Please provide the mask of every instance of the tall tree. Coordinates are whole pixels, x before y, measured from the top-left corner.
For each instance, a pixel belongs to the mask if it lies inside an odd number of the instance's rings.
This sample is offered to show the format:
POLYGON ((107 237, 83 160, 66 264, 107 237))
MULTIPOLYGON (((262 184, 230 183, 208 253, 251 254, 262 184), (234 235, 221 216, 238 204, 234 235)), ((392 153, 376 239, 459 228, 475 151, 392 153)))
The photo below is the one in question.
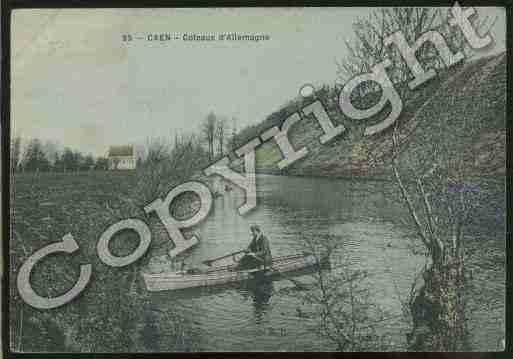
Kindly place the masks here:
POLYGON ((65 148, 61 157, 62 165, 64 172, 71 171, 75 170, 76 168, 75 157, 73 151, 69 148, 65 148))
MULTIPOLYGON (((476 200, 476 193, 469 189, 466 171, 464 145, 455 144, 450 135, 453 131, 445 120, 438 119, 439 133, 432 130, 417 131, 417 136, 424 146, 412 147, 408 142, 407 135, 395 128, 392 135, 393 149, 391 167, 402 198, 418 238, 424 247, 430 260, 422 272, 421 286, 415 282, 409 302, 413 325, 413 331, 409 335, 410 348, 414 350, 457 351, 465 350, 467 343, 467 336, 465 318, 465 303, 464 250, 463 245, 464 229, 472 213, 473 204, 476 200), (403 150, 408 147, 408 151, 403 150)), ((473 132, 472 125, 465 123, 462 130, 470 136, 473 132)))
POLYGON ((11 143, 11 171, 17 171, 20 163, 22 159, 21 146, 21 137, 19 136, 15 136, 11 143))
MULTIPOLYGON (((353 30, 356 38, 352 41, 346 39, 346 46, 349 54, 338 65, 338 74, 343 84, 356 75, 371 72, 372 66, 387 59, 393 63, 388 69, 391 80, 395 83, 403 83, 411 79, 412 75, 406 63, 402 58, 397 46, 386 46, 383 39, 397 31, 401 31, 409 44, 413 44, 421 35, 428 31, 433 30, 441 32, 452 51, 464 50, 466 46, 462 36, 458 35, 458 31, 451 29, 447 26, 447 20, 448 12, 436 7, 390 7, 373 10, 368 17, 360 17, 353 25, 353 30)), ((441 60, 435 47, 431 44, 425 44, 416 51, 416 57, 426 70, 440 68, 445 65, 441 60)), ((360 95, 376 90, 378 85, 371 82, 367 82, 359 86, 360 95)), ((399 89, 403 98, 407 95, 406 87, 399 89)))
POLYGON ((214 143, 216 138, 217 124, 217 118, 213 112, 210 112, 202 124, 201 130, 203 137, 206 142, 208 147, 208 151, 209 161, 212 161, 214 158, 214 143))
POLYGON ((238 122, 236 117, 232 117, 232 121, 231 136, 229 141, 230 143, 229 144, 232 150, 238 148, 237 137, 237 122, 238 122))
POLYGON ((73 153, 74 167, 75 171, 79 172, 77 171, 83 170, 83 168, 84 156, 78 151, 74 151, 73 153))
POLYGON ((223 156, 225 150, 224 146, 228 130, 227 121, 223 118, 219 118, 217 122, 216 132, 216 136, 218 145, 218 156, 223 156))
POLYGON ((46 171, 50 168, 50 163, 43 151, 43 147, 39 139, 32 139, 29 143, 26 150, 24 161, 24 166, 25 170, 30 171, 46 171))
POLYGON ((55 171, 60 172, 63 172, 64 171, 64 167, 62 157, 60 153, 58 152, 56 152, 54 156, 53 163, 54 172, 55 171))
MULTIPOLYGON (((144 151, 145 155, 145 163, 152 165, 153 164, 157 164, 167 159, 171 150, 170 145, 166 139, 162 137, 148 139, 147 142, 146 147, 144 151)), ((179 140, 177 136, 175 136, 175 147, 179 140)))
POLYGON ((55 161, 56 156, 59 147, 57 143, 51 140, 47 141, 42 145, 42 149, 45 154, 46 158, 50 161, 51 166, 54 167, 55 165, 54 161, 55 161))
POLYGON ((89 154, 84 158, 83 165, 83 169, 88 171, 92 169, 93 169, 95 162, 93 156, 90 154, 89 154))

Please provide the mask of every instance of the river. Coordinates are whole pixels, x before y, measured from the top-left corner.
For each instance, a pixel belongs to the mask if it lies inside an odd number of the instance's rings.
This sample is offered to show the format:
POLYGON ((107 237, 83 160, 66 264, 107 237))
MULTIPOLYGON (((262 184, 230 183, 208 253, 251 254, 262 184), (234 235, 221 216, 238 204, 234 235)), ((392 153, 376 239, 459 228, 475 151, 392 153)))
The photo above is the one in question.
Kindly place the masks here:
MULTIPOLYGON (((274 256, 301 252, 299 236, 337 235, 343 243, 339 255, 353 266, 367 271, 370 299, 384 311, 388 319, 379 326, 379 331, 390 337, 388 348, 393 351, 405 350, 408 327, 401 310, 401 300, 405 300, 415 277, 425 263, 425 256, 412 253, 412 243, 418 242, 411 228, 405 222, 407 215, 403 206, 389 196, 393 184, 382 181, 311 178, 259 175, 257 179, 257 209, 242 217, 236 212, 243 200, 243 192, 236 188, 215 199, 211 214, 198 228, 202 241, 187 260, 188 265, 193 266, 205 259, 223 255, 247 246, 249 242, 249 226, 253 223, 259 224, 270 241, 274 256)), ((309 309, 301 300, 301 295, 289 290, 295 286, 289 280, 280 280, 265 288, 255 288, 245 285, 230 288, 189 290, 183 293, 166 292, 152 294, 151 301, 152 314, 147 316, 147 321, 166 321, 162 313, 172 310, 179 313, 187 324, 187 339, 178 344, 171 340, 165 331, 148 332, 145 343, 147 351, 191 350, 214 351, 327 351, 335 349, 333 344, 316 333, 317 318, 306 315, 309 309)), ((474 275, 467 288, 467 313, 472 351, 494 351, 505 334, 505 209, 504 186, 496 184, 479 184, 479 204, 473 216, 474 220, 467 229, 466 246, 472 254, 465 262, 474 275)))

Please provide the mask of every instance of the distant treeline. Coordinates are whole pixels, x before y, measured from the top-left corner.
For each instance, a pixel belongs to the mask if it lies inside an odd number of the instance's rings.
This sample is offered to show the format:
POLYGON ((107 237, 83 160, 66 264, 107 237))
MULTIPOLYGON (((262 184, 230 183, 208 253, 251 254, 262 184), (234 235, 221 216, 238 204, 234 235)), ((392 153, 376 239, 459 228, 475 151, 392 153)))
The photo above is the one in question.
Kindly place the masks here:
POLYGON ((20 172, 62 172, 100 170, 108 170, 108 159, 104 157, 95 157, 91 154, 85 154, 67 147, 61 150, 57 144, 53 142, 48 142, 44 143, 39 139, 35 138, 30 140, 23 146, 23 141, 21 137, 15 137, 11 143, 11 167, 13 171, 20 172))

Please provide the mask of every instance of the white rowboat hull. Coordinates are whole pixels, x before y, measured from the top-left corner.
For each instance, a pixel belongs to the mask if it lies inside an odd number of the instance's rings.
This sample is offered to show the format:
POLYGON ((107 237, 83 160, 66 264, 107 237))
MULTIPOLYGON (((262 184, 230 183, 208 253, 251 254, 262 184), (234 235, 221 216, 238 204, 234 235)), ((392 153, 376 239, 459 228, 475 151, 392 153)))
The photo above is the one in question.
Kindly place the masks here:
POLYGON ((184 272, 143 273, 143 277, 148 291, 157 291, 174 290, 198 287, 206 287, 238 282, 251 279, 257 274, 261 273, 266 276, 279 276, 279 274, 303 269, 314 266, 317 263, 314 256, 310 255, 291 255, 289 256, 277 257, 273 259, 272 269, 265 270, 259 269, 244 270, 240 271, 236 270, 234 265, 213 268, 204 273, 192 274, 184 272))

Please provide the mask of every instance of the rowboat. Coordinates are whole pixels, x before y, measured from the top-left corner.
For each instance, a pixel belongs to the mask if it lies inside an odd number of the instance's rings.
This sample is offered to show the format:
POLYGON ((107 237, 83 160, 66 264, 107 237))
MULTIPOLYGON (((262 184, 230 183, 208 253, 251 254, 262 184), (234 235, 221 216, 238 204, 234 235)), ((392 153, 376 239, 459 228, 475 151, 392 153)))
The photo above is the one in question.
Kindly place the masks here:
POLYGON ((220 266, 214 266, 204 271, 198 272, 193 270, 172 272, 154 273, 142 273, 148 291, 157 291, 174 290, 198 287, 207 287, 239 282, 259 277, 280 277, 285 273, 310 268, 316 266, 317 262, 316 258, 312 255, 308 254, 297 254, 285 256, 274 257, 271 266, 265 269, 262 267, 245 270, 239 270, 236 263, 220 266))

